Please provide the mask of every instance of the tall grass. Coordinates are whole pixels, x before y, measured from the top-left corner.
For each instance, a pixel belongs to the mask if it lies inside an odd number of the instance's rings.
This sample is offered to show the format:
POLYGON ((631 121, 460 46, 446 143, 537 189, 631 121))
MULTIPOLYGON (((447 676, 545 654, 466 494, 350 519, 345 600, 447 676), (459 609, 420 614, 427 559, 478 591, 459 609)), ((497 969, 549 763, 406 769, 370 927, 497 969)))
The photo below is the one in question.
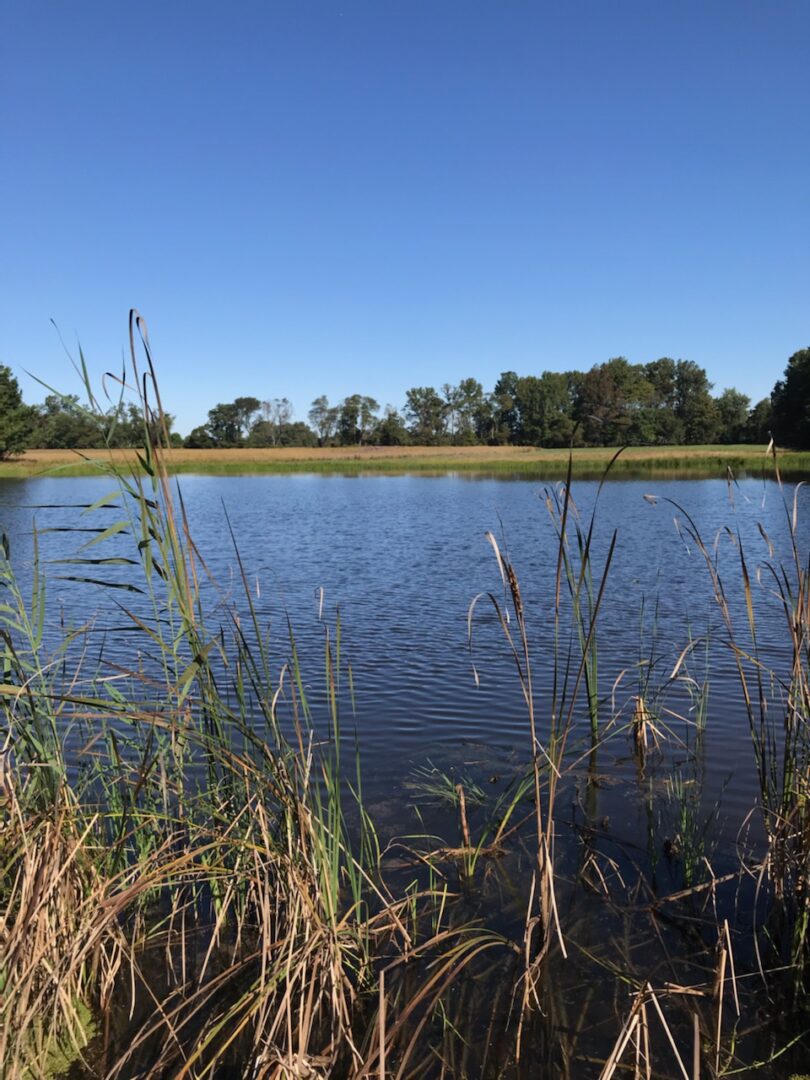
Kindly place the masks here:
POLYGON ((0 563, 4 600, 1 609, 4 786, 0 952, 2 982, 0 1056, 5 1076, 46 1075, 49 1049, 80 1053, 89 1033, 80 1018, 99 1010, 118 1031, 104 1075, 205 1076, 230 1067, 255 1075, 314 1075, 326 1071, 361 1076, 394 1048, 406 1023, 380 1028, 373 1017, 394 995, 403 1014, 422 1013, 475 953, 495 939, 459 928, 421 937, 418 914, 427 899, 417 892, 395 901, 383 882, 374 830, 342 768, 340 728, 341 682, 351 682, 341 655, 339 622, 325 633, 324 685, 327 716, 315 716, 291 631, 288 658, 275 670, 243 570, 245 617, 231 609, 227 625, 208 626, 204 595, 216 587, 189 533, 181 497, 173 491, 162 457, 167 435, 145 328, 135 312, 130 324, 131 374, 144 417, 144 450, 127 472, 110 467, 111 492, 86 512, 116 508, 120 515, 96 540, 117 545, 113 556, 86 549, 70 560, 69 580, 111 591, 149 661, 131 668, 91 669, 81 627, 48 656, 46 581, 36 552, 31 600, 17 586, 6 541, 0 563), (398 961, 429 952, 442 967, 442 979, 402 999, 398 961), (129 1010, 113 1009, 112 991, 129 996, 129 1010), (379 982, 382 962, 390 969, 385 995, 379 982), (137 343, 143 345, 146 371, 138 369, 137 343), (79 750, 65 747, 78 734, 79 750))
MULTIPOLYGON (((745 617, 740 627, 729 599, 731 589, 713 550, 704 540, 695 521, 678 503, 672 503, 684 522, 684 530, 704 559, 735 667, 752 744, 759 787, 759 804, 769 849, 757 872, 758 900, 766 915, 763 937, 771 966, 788 971, 793 995, 804 995, 810 944, 810 807, 808 803, 810 767, 810 563, 800 541, 798 503, 801 485, 795 487, 791 499, 782 485, 778 459, 774 453, 775 473, 783 502, 788 558, 777 560, 775 543, 761 526, 760 533, 768 555, 757 571, 757 580, 783 613, 787 664, 776 670, 769 668, 761 651, 752 577, 746 552, 739 535, 728 534, 737 556, 737 568, 744 598, 745 617)), ((761 974, 766 978, 763 956, 758 951, 761 974)))

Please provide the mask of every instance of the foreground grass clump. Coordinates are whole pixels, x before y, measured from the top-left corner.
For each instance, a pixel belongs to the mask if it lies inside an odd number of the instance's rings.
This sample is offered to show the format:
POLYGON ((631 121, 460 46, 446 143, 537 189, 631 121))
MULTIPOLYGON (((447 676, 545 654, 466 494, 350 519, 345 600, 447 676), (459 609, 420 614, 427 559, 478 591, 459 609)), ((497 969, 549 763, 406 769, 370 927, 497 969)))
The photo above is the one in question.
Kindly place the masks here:
POLYGON ((80 551, 71 561, 72 579, 134 600, 119 605, 148 659, 130 668, 90 666, 87 626, 49 636, 47 583, 36 553, 30 598, 18 585, 6 540, 0 553, 0 693, 3 781, 0 826, 0 1061, 3 1077, 45 1076, 54 1070, 54 1049, 93 1076, 280 1076, 363 1075, 396 1053, 402 1068, 414 1052, 412 1036, 465 965, 501 940, 481 929, 422 919, 433 893, 412 888, 395 900, 382 880, 376 837, 355 793, 361 788, 354 759, 346 776, 341 758, 341 687, 351 683, 341 652, 339 624, 324 627, 323 715, 313 714, 291 632, 286 660, 275 669, 246 585, 243 618, 233 609, 226 624, 207 625, 205 594, 217 599, 169 482, 158 437, 163 412, 143 399, 145 448, 130 471, 110 466, 111 491, 88 512, 115 507, 122 516, 104 534, 119 547, 109 556, 80 551), (406 959, 411 967, 436 963, 438 976, 410 989, 402 984, 406 959), (89 1044, 88 1010, 104 1019, 103 1046, 89 1044))
POLYGON ((705 643, 693 636, 665 665, 646 634, 642 658, 608 686, 600 661, 601 616, 617 535, 596 556, 597 513, 581 517, 571 493, 574 462, 545 500, 558 540, 553 576, 551 693, 539 699, 524 592, 506 547, 489 534, 498 586, 469 604, 469 648, 477 666, 483 609, 489 612, 515 670, 515 692, 527 717, 524 752, 502 790, 460 766, 429 763, 414 776, 413 825, 382 844, 363 802, 359 752, 344 732, 354 690, 338 620, 324 621, 321 672, 304 671, 291 627, 280 650, 260 621, 239 547, 230 536, 241 593, 235 601, 218 589, 189 534, 181 496, 168 475, 162 412, 145 339, 146 375, 137 368, 136 339, 144 327, 135 314, 131 322, 132 378, 144 417, 144 449, 136 459, 103 461, 110 493, 84 513, 104 513, 104 531, 68 561, 71 580, 115 599, 120 617, 132 630, 132 664, 109 661, 92 644, 92 627, 50 619, 48 583, 35 547, 31 588, 22 589, 7 542, 0 552, 0 1075, 11 1078, 46 1077, 69 1065, 73 1077, 314 1078, 713 1076, 732 1075, 756 1066, 768 1077, 800 1069, 809 1044, 810 827, 808 823, 810 580, 797 536, 797 505, 785 505, 793 561, 764 563, 784 610, 789 674, 768 671, 758 649, 754 587, 744 551, 736 549, 739 582, 724 578, 712 548, 679 506, 683 534, 703 561, 738 677, 760 785, 761 842, 718 867, 710 833, 715 813, 701 801, 704 735, 711 716, 708 681, 693 662, 705 643), (600 809, 600 793, 620 769, 647 817, 646 845, 612 832, 600 809), (748 618, 738 627, 729 598, 740 583, 748 618))

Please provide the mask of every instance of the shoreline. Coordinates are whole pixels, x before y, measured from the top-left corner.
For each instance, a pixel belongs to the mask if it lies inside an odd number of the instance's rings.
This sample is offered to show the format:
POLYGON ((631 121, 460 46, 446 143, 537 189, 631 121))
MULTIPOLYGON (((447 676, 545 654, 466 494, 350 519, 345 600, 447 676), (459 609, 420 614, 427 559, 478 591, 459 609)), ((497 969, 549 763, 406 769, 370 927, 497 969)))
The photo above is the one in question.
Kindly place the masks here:
MULTIPOLYGON (((463 447, 371 447, 226 449, 204 450, 176 449, 164 451, 166 469, 173 474, 233 475, 305 473, 359 475, 468 473, 546 479, 565 479, 568 467, 569 450, 506 446, 471 446, 463 447)), ((774 476, 773 459, 764 446, 738 445, 625 448, 614 464, 610 476, 663 476, 725 478, 729 475, 774 476)), ((95 475, 112 467, 137 464, 137 450, 30 450, 17 457, 0 462, 0 479, 29 478, 44 475, 69 477, 95 475)), ((616 448, 580 448, 573 450, 572 475, 581 478, 600 478, 616 452, 616 448)), ((786 475, 810 475, 810 452, 778 452, 779 469, 786 475)))

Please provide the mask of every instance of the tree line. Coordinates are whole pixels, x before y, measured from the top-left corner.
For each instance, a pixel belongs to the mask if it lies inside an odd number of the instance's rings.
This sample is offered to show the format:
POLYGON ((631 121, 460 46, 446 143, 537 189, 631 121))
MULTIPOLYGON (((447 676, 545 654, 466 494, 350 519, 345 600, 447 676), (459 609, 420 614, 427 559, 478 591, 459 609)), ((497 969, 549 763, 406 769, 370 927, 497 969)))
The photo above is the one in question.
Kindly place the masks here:
MULTIPOLYGON (((520 375, 513 371, 504 372, 489 393, 475 377, 452 384, 409 388, 402 409, 381 405, 371 397, 355 393, 332 405, 324 395, 314 398, 305 421, 295 420, 292 403, 285 397, 264 400, 247 395, 209 409, 206 423, 194 428, 185 439, 172 430, 173 417, 166 417, 173 444, 191 448, 345 446, 376 445, 528 445, 540 447, 697 444, 710 443, 764 443, 773 435, 779 445, 810 449, 810 348, 795 352, 770 396, 752 406, 748 396, 731 387, 715 397, 705 370, 693 361, 663 358, 644 364, 634 364, 619 356, 587 370, 520 375)), ((122 403, 106 412, 84 407, 76 396, 49 395, 41 405, 26 406, 10 369, 0 366, 0 457, 27 448, 66 449, 142 445, 145 433, 143 416, 135 405, 122 403)))
POLYGON ((187 447, 272 446, 444 445, 505 444, 546 447, 758 443, 768 442, 772 431, 784 446, 810 446, 810 348, 795 353, 770 397, 753 405, 746 395, 731 387, 715 397, 705 370, 693 361, 662 358, 646 364, 632 364, 622 356, 594 366, 589 370, 520 375, 513 371, 503 372, 491 392, 486 392, 479 381, 471 377, 454 384, 409 388, 402 409, 381 405, 369 396, 354 394, 333 405, 322 394, 311 403, 306 422, 292 422, 293 410, 287 398, 266 401, 244 396, 229 404, 219 404, 209 411, 207 423, 194 429, 184 442, 187 447), (801 421, 802 409, 809 414, 804 429, 801 421))

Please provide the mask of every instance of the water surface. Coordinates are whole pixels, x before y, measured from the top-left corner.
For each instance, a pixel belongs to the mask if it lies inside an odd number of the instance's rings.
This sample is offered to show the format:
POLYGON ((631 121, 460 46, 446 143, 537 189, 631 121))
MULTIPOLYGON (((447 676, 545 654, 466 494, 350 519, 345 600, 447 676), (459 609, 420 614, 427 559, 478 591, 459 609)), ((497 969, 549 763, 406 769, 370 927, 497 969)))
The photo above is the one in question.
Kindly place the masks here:
MULTIPOLYGON (((545 503, 553 485, 458 476, 357 477, 294 475, 232 478, 183 476, 179 481, 195 540, 221 587, 218 602, 244 604, 231 531, 236 539, 260 618, 271 627, 279 668, 289 655, 285 616, 291 617, 312 687, 321 685, 323 628, 339 607, 345 650, 352 664, 356 694, 356 725, 371 786, 390 793, 415 762, 485 747, 495 755, 527 750, 526 713, 515 671, 491 602, 484 597, 474 609, 472 654, 468 646, 468 611, 473 596, 490 592, 502 603, 503 587, 486 531, 492 531, 519 576, 532 646, 539 716, 548 714, 553 668, 553 616, 558 539, 545 503)), ((725 809, 736 818, 751 806, 755 794, 747 722, 741 706, 734 662, 703 556, 684 531, 690 516, 721 569, 742 636, 745 631, 738 544, 745 550, 754 587, 761 648, 768 664, 784 660, 784 617, 769 579, 756 577, 770 557, 763 529, 782 556, 789 556, 783 493, 771 482, 671 481, 644 480, 606 483, 599 496, 593 545, 595 571, 600 575, 614 531, 617 539, 597 627, 602 717, 625 714, 639 687, 639 661, 650 662, 660 683, 691 638, 708 638, 709 650, 696 647, 688 666, 697 683, 710 679, 706 758, 710 774, 707 798, 724 788, 725 809)), ((50 529, 103 527, 116 520, 115 508, 82 515, 77 506, 92 503, 111 488, 108 479, 42 479, 0 482, 0 524, 10 538, 14 562, 24 577, 30 571, 32 526, 36 523, 45 560, 65 558, 95 535, 50 529)), ((108 591, 58 579, 76 569, 52 563, 51 613, 74 623, 91 617, 106 660, 131 666, 130 637, 108 591)), ((587 527, 598 489, 594 482, 578 482, 572 490, 583 528, 587 527)), ((809 494, 802 487, 798 497, 798 540, 806 549, 809 494)), ((117 537, 104 550, 128 551, 129 538, 117 537)), ((126 580, 130 570, 105 568, 105 577, 126 580)), ((689 709, 689 698, 675 694, 673 707, 689 709)))

